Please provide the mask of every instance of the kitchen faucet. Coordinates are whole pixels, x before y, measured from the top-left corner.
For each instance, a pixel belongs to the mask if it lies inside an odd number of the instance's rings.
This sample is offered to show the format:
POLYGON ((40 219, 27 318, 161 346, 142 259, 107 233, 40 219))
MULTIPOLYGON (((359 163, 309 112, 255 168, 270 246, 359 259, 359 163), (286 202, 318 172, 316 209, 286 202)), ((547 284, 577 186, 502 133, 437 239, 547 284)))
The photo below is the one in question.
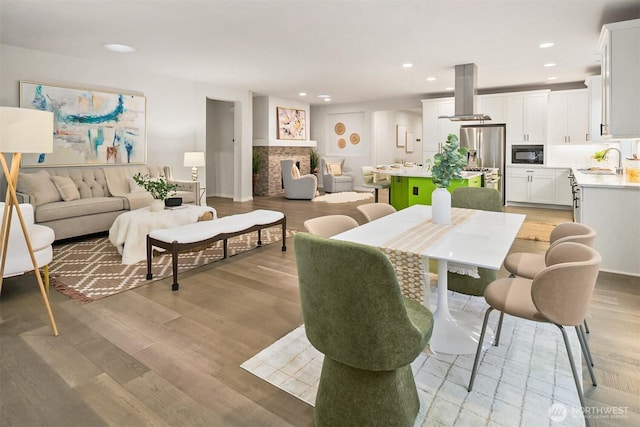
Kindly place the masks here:
POLYGON ((610 147, 605 150, 602 157, 603 160, 608 160, 607 155, 609 151, 613 150, 617 151, 618 155, 618 166, 616 169, 616 173, 618 174, 622 173, 622 156, 620 150, 614 147, 610 147))

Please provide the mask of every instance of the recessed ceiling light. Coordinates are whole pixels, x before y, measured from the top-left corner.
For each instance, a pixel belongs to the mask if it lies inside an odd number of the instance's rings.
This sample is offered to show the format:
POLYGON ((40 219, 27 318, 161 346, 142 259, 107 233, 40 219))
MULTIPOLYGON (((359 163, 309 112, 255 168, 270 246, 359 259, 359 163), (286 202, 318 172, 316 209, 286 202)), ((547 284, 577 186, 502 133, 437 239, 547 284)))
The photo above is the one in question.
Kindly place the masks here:
POLYGON ((557 65, 554 63, 548 63, 543 65, 545 66, 543 67, 554 67, 557 65))
POLYGON ((300 91, 299 96, 305 96, 308 94, 305 92, 301 92, 300 91))
POLYGON ((429 77, 428 76, 427 81, 434 81, 437 79, 434 77, 429 77))
POLYGON ((445 90, 448 91, 452 91, 455 89, 452 87, 446 87, 445 90))
POLYGON ((330 98, 330 95, 318 95, 318 98, 326 98, 324 99, 330 98))
POLYGON ((118 44, 104 44, 103 47, 114 52, 121 53, 128 53, 135 52, 136 49, 132 47, 126 45, 118 44))
POLYGON ((554 76, 555 77, 548 77, 547 80, 555 80, 558 78, 554 76))
POLYGON ((402 67, 405 68, 409 68, 413 67, 413 64, 411 63, 406 63, 402 64, 402 67))
POLYGON ((326 102, 330 102, 331 100, 331 98, 324 98, 325 103, 326 102))
POLYGON ((538 46, 541 48, 549 48, 554 46, 554 43, 550 42, 544 42, 546 43, 542 43, 538 46))

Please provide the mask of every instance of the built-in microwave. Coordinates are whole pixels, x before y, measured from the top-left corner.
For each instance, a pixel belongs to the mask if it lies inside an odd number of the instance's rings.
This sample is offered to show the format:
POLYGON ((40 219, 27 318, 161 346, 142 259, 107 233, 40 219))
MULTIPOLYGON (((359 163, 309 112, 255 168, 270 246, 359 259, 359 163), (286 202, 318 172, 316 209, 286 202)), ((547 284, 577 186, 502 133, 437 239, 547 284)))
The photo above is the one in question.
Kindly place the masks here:
POLYGON ((512 145, 512 164, 535 164, 540 165, 544 164, 544 145, 512 145))

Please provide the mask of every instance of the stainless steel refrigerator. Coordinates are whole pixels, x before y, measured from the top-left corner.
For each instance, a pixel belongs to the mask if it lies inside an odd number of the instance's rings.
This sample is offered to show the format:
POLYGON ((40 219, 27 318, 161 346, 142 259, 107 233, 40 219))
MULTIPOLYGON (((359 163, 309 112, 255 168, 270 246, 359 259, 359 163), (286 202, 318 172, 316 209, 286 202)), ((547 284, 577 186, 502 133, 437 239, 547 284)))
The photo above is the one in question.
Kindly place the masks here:
POLYGON ((460 146, 469 149, 467 170, 480 170, 484 172, 483 186, 495 188, 500 191, 504 206, 505 201, 504 184, 506 140, 506 124, 480 124, 476 125, 463 125, 460 129, 460 146))

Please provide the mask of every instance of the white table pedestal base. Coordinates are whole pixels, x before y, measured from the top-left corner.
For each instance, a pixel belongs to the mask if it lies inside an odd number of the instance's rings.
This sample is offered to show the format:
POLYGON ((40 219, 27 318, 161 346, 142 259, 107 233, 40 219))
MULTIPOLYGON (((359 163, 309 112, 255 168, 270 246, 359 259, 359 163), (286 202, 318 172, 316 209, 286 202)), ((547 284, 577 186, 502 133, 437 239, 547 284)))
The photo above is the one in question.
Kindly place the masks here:
MULTIPOLYGON (((434 353, 457 354, 474 354, 476 353, 481 331, 482 321, 476 317, 468 313, 458 311, 450 312, 448 305, 448 301, 447 294, 448 290, 447 277, 447 260, 438 260, 438 303, 437 308, 434 314, 434 326, 430 342, 430 348, 434 353)), ((484 341, 483 350, 489 347, 494 340, 495 335, 491 329, 487 328, 484 341)))

